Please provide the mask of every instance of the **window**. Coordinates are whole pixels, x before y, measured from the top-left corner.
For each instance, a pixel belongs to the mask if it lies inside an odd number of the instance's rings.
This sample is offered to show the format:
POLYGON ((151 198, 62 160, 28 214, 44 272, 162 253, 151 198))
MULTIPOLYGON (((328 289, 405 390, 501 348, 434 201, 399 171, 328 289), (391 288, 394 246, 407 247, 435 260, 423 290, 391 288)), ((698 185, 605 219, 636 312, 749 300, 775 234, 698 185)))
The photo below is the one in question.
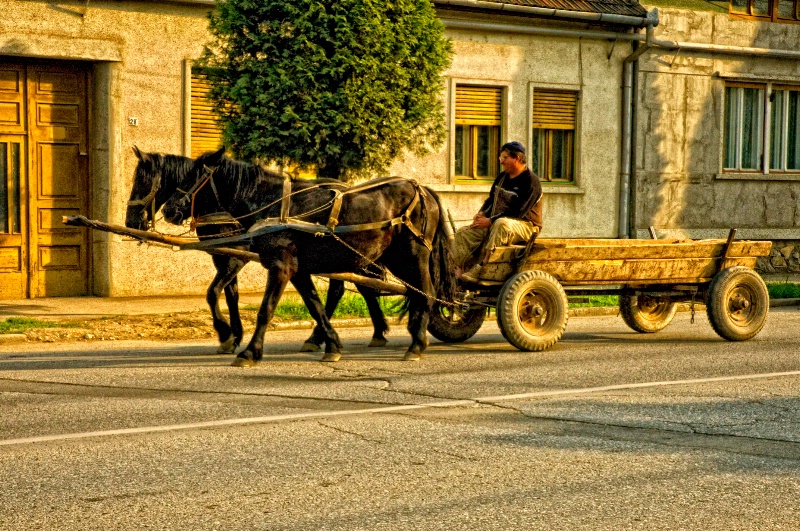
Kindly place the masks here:
POLYGON ((800 172, 800 138, 798 129, 800 125, 800 87, 791 87, 768 84, 761 85, 747 84, 727 84, 725 96, 724 137, 724 171, 787 172, 800 172), (768 168, 764 168, 764 158, 769 160, 768 168), (768 157, 763 157, 766 150, 768 157))
POLYGON ((771 108, 771 117, 770 140, 771 148, 770 167, 771 171, 800 171, 800 138, 798 129, 800 125, 800 88, 793 89, 782 89, 775 87, 772 91, 770 102, 771 108))
POLYGON ((563 182, 572 182, 574 178, 576 113, 578 92, 535 89, 533 96, 532 137, 532 153, 531 164, 542 181, 563 182))
POLYGON ((796 22, 800 21, 800 0, 731 0, 730 7, 730 13, 737 15, 762 19, 766 19, 776 22, 796 22))
POLYGON ((458 179, 494 180, 498 172, 498 154, 500 146, 501 130, 502 88, 477 86, 456 85, 455 123, 455 174, 458 179))
POLYGON ((191 123, 191 157, 195 158, 209 151, 214 151, 223 146, 222 133, 222 127, 218 117, 215 113, 213 105, 207 98, 212 84, 205 77, 192 68, 191 81, 191 101, 190 105, 191 123))

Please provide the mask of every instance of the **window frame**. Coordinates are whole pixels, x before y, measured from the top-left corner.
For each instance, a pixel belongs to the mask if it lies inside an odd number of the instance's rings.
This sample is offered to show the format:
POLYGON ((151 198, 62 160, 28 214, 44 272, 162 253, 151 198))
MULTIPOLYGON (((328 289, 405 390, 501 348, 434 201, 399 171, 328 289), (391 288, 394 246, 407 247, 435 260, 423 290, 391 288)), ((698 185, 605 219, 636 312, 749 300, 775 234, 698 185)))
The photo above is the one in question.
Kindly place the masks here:
POLYGON ((734 11, 734 4, 732 0, 729 3, 729 13, 732 17, 756 20, 765 20, 773 22, 795 24, 800 23, 800 0, 791 0, 794 5, 794 11, 793 18, 781 18, 779 15, 781 2, 790 1, 788 0, 768 0, 768 13, 765 15, 757 15, 752 14, 755 0, 747 0, 747 8, 746 12, 740 11, 734 11))
MULTIPOLYGON (((798 105, 800 105, 800 84, 797 85, 771 81, 757 82, 726 81, 723 88, 723 96, 724 100, 722 116, 721 155, 720 159, 721 169, 720 178, 756 177, 790 178, 794 180, 800 178, 800 162, 797 168, 787 168, 788 153, 790 148, 788 134, 788 108, 783 110, 780 126, 776 126, 772 119, 774 100, 779 97, 788 101, 790 92, 798 92, 798 105), (736 162, 739 167, 726 167, 727 152, 728 146, 726 140, 729 128, 726 112, 729 100, 729 88, 736 89, 749 88, 761 90, 761 100, 759 104, 759 126, 760 168, 741 168, 741 144, 737 144, 736 162), (779 168, 772 168, 776 147, 781 150, 779 168), (780 131, 781 137, 778 143, 773 144, 773 135, 780 131)), ((738 134, 742 129, 742 123, 740 119, 734 126, 738 134)), ((800 129, 800 118, 795 126, 800 129)))
POLYGON ((450 165, 450 181, 454 184, 491 184, 501 170, 497 157, 499 153, 492 153, 492 143, 498 150, 505 140, 506 132, 508 128, 508 113, 510 94, 509 84, 505 82, 457 78, 450 78, 450 96, 449 101, 451 111, 448 113, 451 119, 449 139, 450 165), (457 89, 464 86, 473 88, 496 89, 500 91, 499 98, 500 102, 499 117, 496 124, 491 125, 483 123, 458 123, 457 112, 457 89), (477 147, 479 127, 490 127, 489 170, 489 175, 477 175, 478 157, 477 147), (465 176, 456 172, 458 128, 467 127, 467 135, 469 142, 466 148, 462 147, 468 167, 465 176))
POLYGON ((543 184, 554 186, 577 186, 579 179, 581 102, 582 98, 580 87, 569 85, 541 85, 531 83, 528 96, 529 106, 527 125, 529 153, 528 160, 529 167, 535 172, 543 184), (535 97, 536 91, 555 93, 566 93, 573 94, 575 98, 573 115, 575 120, 571 129, 562 127, 552 128, 534 128, 535 97), (572 131, 572 137, 568 139, 570 159, 570 178, 553 178, 544 167, 550 167, 549 162, 553 157, 551 152, 553 137, 552 131, 567 130, 572 131), (543 161, 538 162, 534 159, 537 143, 537 136, 544 136, 544 143, 549 146, 543 161), (536 133, 537 129, 542 132, 536 133))

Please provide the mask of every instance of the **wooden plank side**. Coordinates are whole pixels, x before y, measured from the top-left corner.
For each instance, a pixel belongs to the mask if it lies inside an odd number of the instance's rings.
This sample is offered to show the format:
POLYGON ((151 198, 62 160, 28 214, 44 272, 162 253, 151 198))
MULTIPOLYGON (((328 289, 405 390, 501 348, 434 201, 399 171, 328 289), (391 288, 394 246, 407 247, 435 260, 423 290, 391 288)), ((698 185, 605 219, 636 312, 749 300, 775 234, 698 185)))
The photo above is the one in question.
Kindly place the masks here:
MULTIPOLYGON (((652 259, 565 261, 525 262, 520 266, 520 270, 537 269, 550 273, 563 284, 568 285, 574 282, 582 283, 589 282, 622 283, 633 282, 661 283, 687 279, 712 278, 719 269, 721 258, 679 258, 675 259, 652 259)), ((726 267, 739 265, 751 268, 755 265, 756 257, 737 257, 726 260, 726 267)))
MULTIPOLYGON (((726 240, 700 240, 696 241, 678 240, 667 242, 659 240, 612 240, 554 240, 542 242, 537 241, 526 262, 564 261, 651 259, 707 258, 723 256, 726 240)), ((757 241, 741 240, 732 242, 729 256, 733 258, 767 256, 771 248, 771 241, 757 241)), ((498 247, 494 250, 489 259, 489 263, 512 261, 521 255, 520 246, 498 247)))

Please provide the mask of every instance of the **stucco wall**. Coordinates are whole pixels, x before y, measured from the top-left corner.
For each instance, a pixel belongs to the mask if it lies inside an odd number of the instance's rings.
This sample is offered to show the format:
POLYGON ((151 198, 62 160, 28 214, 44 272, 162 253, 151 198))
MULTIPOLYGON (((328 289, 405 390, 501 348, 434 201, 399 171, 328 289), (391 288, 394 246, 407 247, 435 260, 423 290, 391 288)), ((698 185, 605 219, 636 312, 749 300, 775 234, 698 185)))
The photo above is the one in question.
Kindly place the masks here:
MULTIPOLYGON (((635 218, 634 225, 640 237, 646 237, 647 226, 655 226, 662 234, 697 238, 724 237, 732 226, 740 230, 736 237, 781 240, 800 240, 800 213, 797 208, 800 195, 800 176, 751 176, 743 178, 722 174, 724 91, 726 80, 769 81, 800 85, 800 60, 769 59, 753 57, 669 51, 655 48, 643 55, 640 64, 638 102, 635 218)), ((776 24, 730 18, 729 14, 660 8, 660 23, 656 30, 656 39, 736 46, 796 50, 800 37, 800 26, 792 24, 776 24)))
MULTIPOLYGON (((198 57, 207 36, 206 8, 153 2, 73 1, 0 0, 0 55, 92 61, 93 65, 91 107, 92 210, 88 216, 117 224, 124 224, 124 215, 136 160, 130 147, 166 153, 187 153, 185 103, 185 61, 198 57), (138 126, 128 125, 129 118, 138 118, 138 126)), ((531 88, 535 86, 580 90, 577 169, 574 186, 546 185, 544 198, 545 236, 616 237, 620 131, 621 61, 630 51, 629 45, 603 40, 489 34, 475 31, 447 30, 456 51, 443 93, 451 132, 455 84, 461 82, 497 84, 507 88, 503 140, 519 140, 530 147, 531 88)), ((144 245, 97 231, 93 235, 93 293, 108 296, 203 293, 214 272, 210 259, 202 253, 180 252, 144 245)), ((408 157, 389 168, 392 174, 414 177, 438 190, 454 218, 462 224, 471 218, 488 193, 489 184, 465 185, 453 183, 453 152, 449 144, 424 158, 408 157)), ((262 290, 266 276, 259 266, 249 265, 239 278, 242 290, 262 290)), ((472 15, 458 15, 495 23, 501 19, 472 15)), ((532 18, 519 23, 533 24, 532 18)))
MULTIPOLYGON (((19 1, 0 0, 0 55, 35 58, 84 60, 93 62, 90 129, 92 180, 92 211, 87 213, 90 217, 117 224, 124 224, 125 209, 137 160, 131 149, 136 144, 141 150, 178 154, 184 153, 183 77, 184 61, 198 56, 207 37, 207 21, 204 8, 147 2, 61 1, 57 3, 31 0, 19 1), (138 118, 138 126, 128 126, 128 117, 138 118)), ((92 235, 93 263, 93 292, 98 295, 112 296, 203 293, 214 274, 210 258, 202 253, 190 252, 177 253, 172 250, 146 246, 107 233, 96 232, 92 235)), ((248 265, 240 276, 240 285, 244 291, 262 290, 267 277, 258 265, 248 265)))
MULTIPOLYGON (((580 91, 579 110, 577 167, 575 185, 545 184, 543 237, 616 237, 619 178, 622 60, 630 51, 629 45, 600 40, 513 34, 501 35, 476 31, 451 29, 446 32, 453 41, 455 53, 453 62, 447 73, 446 98, 450 139, 455 129, 452 119, 456 83, 492 84, 505 87, 506 104, 503 126, 503 141, 518 140, 531 147, 531 91, 533 86, 580 91)), ((452 146, 447 142, 440 150, 424 158, 409 157, 392 165, 391 173, 416 177, 436 189, 459 226, 467 223, 481 205, 489 190, 489 184, 455 184, 452 146)), ((500 22, 495 18, 484 16, 473 19, 485 22, 500 22)), ((521 24, 535 24, 530 18, 521 24)))

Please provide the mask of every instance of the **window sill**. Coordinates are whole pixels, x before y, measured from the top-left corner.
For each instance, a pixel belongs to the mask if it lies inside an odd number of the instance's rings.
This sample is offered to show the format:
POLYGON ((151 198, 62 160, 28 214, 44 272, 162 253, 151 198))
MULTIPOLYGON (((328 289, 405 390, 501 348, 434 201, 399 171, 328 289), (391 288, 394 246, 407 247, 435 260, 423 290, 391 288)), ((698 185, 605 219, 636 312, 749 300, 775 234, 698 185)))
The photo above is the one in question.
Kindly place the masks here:
POLYGON ((720 173, 715 175, 716 180, 740 180, 763 181, 800 181, 800 173, 786 173, 782 172, 766 174, 762 173, 731 172, 729 173, 720 173))
MULTIPOLYGON (((428 184, 427 187, 438 193, 486 193, 490 190, 492 182, 485 181, 480 183, 432 184, 428 184)), ((559 185, 546 183, 542 183, 543 192, 546 194, 585 194, 585 188, 573 185, 559 185)))

